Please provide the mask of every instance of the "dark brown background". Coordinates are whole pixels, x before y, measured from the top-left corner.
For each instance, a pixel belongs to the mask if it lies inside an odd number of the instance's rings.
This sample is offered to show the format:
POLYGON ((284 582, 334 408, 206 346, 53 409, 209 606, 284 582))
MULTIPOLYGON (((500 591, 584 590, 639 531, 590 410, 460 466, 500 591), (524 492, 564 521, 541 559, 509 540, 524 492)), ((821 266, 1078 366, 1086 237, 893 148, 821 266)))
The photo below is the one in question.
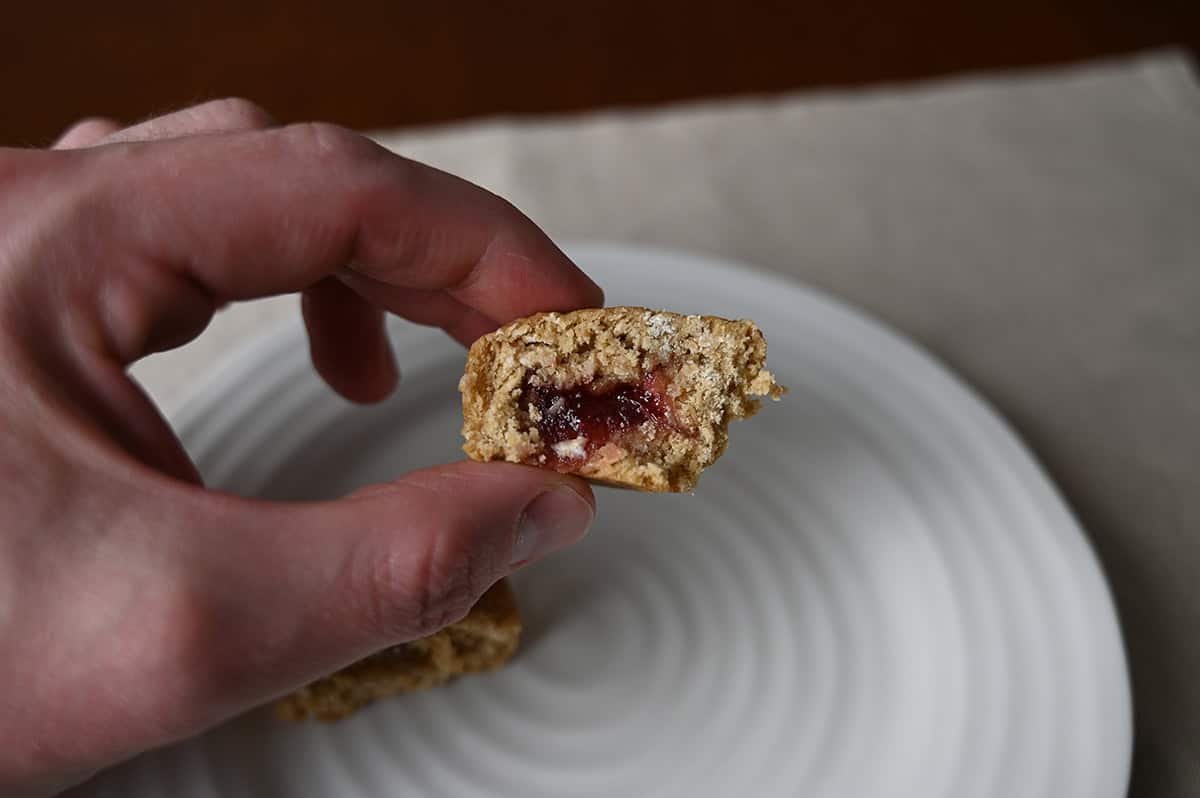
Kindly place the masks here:
POLYGON ((324 3, 307 0, 193 3, 153 2, 22 2, 6 6, 0 49, 0 83, 4 90, 0 145, 40 145, 81 115, 107 114, 127 122, 201 99, 238 94, 257 100, 283 121, 321 118, 360 128, 391 127, 503 112, 545 112, 739 93, 898 80, 989 68, 1056 63, 1170 43, 1200 47, 1200 3, 1195 0, 876 0, 720 3, 703 0, 547 0, 447 3, 370 0, 324 3))

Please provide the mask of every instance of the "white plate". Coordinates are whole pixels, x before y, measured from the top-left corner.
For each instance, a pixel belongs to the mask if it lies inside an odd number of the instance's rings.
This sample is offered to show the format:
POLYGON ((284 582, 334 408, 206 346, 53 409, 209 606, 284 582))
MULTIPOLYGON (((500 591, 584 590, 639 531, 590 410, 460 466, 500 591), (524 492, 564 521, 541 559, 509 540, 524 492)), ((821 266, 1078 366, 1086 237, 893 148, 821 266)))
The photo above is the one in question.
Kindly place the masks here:
MULTIPOLYGON (((1040 468, 1004 423, 963 384, 914 346, 862 315, 799 285, 694 256, 609 247, 577 247, 572 254, 607 289, 609 301, 756 319, 768 335, 771 366, 793 392, 752 420, 734 425, 730 449, 690 497, 601 491, 599 520, 586 542, 518 575, 516 586, 527 629, 522 651, 508 669, 423 694, 385 701, 338 725, 285 725, 257 712, 193 741, 151 754, 103 775, 82 793, 118 796, 689 796, 1100 798, 1125 794, 1131 747, 1131 705, 1124 658, 1112 602, 1086 537, 1040 468)), ((298 324, 259 342, 201 390, 176 422, 210 485, 276 498, 329 497, 419 466, 460 458, 457 384, 464 352, 435 331, 395 325, 405 384, 393 401, 364 411, 336 400, 312 373, 298 324)))

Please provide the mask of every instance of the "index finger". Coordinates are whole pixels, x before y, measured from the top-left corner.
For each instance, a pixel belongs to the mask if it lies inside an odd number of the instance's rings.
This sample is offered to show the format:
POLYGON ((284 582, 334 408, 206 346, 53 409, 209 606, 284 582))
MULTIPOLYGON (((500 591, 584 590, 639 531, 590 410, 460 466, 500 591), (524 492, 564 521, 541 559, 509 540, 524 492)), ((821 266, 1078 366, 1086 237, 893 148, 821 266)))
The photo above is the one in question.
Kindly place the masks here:
MULTIPOLYGON (((600 305, 603 294, 530 220, 501 198, 454 176, 398 156, 350 131, 324 124, 306 124, 271 130, 214 135, 143 144, 122 144, 92 150, 111 195, 112 233, 123 239, 135 257, 188 278, 218 303, 302 290, 339 271, 350 269, 381 285, 420 292, 441 291, 498 324, 536 311, 600 305)), ((429 323, 453 323, 462 313, 446 307, 456 318, 438 319, 436 303, 431 303, 429 323)))

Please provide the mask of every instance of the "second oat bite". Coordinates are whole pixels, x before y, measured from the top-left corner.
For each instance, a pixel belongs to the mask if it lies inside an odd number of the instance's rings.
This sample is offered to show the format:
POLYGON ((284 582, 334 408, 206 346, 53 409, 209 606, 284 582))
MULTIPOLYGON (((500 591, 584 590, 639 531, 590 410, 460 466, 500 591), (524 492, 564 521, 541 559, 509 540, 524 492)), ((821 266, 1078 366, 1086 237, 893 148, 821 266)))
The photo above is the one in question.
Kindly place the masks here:
POLYGON ((701 472, 721 455, 728 443, 728 422, 755 414, 761 397, 779 398, 785 390, 766 369, 767 342, 753 321, 680 314, 637 307, 618 307, 542 314, 519 319, 474 342, 459 386, 463 400, 465 452, 476 461, 505 460, 576 474, 598 482, 649 491, 687 492, 694 488, 701 472))

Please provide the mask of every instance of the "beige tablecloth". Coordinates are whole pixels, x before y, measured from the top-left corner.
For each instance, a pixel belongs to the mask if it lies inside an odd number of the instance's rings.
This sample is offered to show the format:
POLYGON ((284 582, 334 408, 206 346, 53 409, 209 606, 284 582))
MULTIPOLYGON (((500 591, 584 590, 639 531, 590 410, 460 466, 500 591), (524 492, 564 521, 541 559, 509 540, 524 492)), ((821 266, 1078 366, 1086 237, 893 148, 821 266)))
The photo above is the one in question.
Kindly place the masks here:
MULTIPOLYGON (((513 200, 557 239, 638 242, 718 254, 791 274, 871 311, 933 350, 990 398, 1023 434, 1060 485, 1093 538, 1114 588, 1131 659, 1136 709, 1135 795, 1200 795, 1200 92, 1183 56, 1169 52, 1051 72, 995 76, 910 87, 685 106, 650 112, 612 112, 532 122, 496 121, 379 137, 397 151, 467 177, 513 200)), ((275 300, 226 311, 197 344, 141 364, 136 372, 169 410, 177 404, 197 370, 270 321, 295 312, 294 300, 275 300)))

